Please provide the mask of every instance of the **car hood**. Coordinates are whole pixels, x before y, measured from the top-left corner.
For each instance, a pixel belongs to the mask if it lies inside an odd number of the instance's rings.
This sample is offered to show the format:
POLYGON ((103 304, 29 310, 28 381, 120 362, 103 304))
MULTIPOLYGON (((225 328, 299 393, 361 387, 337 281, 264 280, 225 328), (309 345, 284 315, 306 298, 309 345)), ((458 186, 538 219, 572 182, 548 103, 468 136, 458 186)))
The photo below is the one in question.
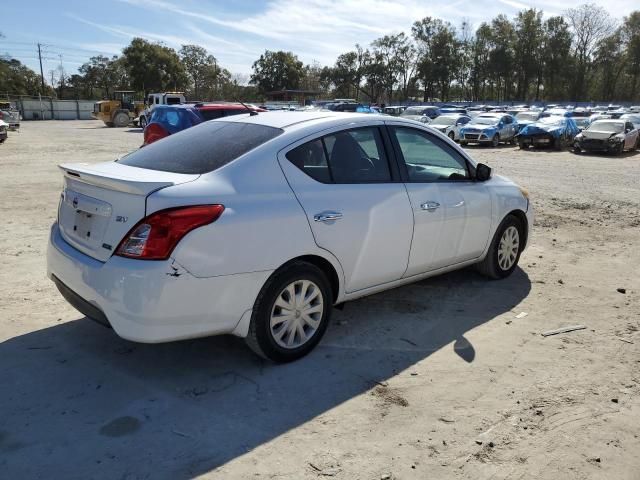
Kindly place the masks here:
POLYGON ((467 132, 479 131, 495 130, 497 129, 497 125, 474 124, 473 124, 471 123, 464 127, 464 130, 467 132))
POLYGON ((583 130, 581 135, 585 138, 592 139, 604 140, 609 138, 618 134, 606 131, 588 130, 583 130))
POLYGON ((422 115, 401 115, 400 118, 403 118, 418 121, 422 121, 425 117, 428 118, 430 118, 429 117, 422 115))
POLYGON ((565 126, 550 125, 546 124, 538 123, 531 123, 520 130, 520 135, 532 135, 548 133, 554 137, 559 137, 565 130, 565 126))

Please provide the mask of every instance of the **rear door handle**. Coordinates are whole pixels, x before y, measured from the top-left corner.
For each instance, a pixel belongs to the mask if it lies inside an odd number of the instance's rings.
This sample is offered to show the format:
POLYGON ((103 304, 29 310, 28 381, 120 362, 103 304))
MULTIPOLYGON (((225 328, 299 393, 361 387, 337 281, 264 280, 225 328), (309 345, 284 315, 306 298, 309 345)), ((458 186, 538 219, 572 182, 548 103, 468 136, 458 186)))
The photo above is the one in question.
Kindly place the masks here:
POLYGON ((429 211, 433 211, 440 207, 440 203, 432 201, 431 201, 426 202, 421 204, 421 209, 424 210, 429 211))
POLYGON ((319 222, 328 222, 337 220, 341 219, 344 215, 340 212, 330 211, 326 211, 314 215, 314 221, 319 222))

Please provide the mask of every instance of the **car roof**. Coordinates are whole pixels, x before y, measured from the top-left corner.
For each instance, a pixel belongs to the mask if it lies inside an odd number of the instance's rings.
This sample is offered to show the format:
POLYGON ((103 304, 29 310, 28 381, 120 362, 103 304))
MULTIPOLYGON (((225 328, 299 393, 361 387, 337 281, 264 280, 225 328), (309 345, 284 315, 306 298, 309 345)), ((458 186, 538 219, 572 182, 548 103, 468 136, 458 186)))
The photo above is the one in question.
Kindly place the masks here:
POLYGON ((349 122, 368 119, 389 120, 388 116, 376 114, 358 113, 336 112, 328 110, 312 111, 291 111, 283 110, 260 113, 252 116, 248 114, 242 115, 236 115, 222 119, 213 121, 240 122, 248 123, 278 128, 285 129, 291 126, 303 123, 313 123, 332 120, 344 120, 344 122, 337 122, 348 124, 349 122))
POLYGON ((256 107, 247 106, 247 107, 240 104, 222 103, 212 103, 210 104, 207 103, 203 104, 196 104, 195 107, 200 110, 219 110, 223 109, 230 110, 246 110, 247 108, 251 109, 255 109, 256 107))

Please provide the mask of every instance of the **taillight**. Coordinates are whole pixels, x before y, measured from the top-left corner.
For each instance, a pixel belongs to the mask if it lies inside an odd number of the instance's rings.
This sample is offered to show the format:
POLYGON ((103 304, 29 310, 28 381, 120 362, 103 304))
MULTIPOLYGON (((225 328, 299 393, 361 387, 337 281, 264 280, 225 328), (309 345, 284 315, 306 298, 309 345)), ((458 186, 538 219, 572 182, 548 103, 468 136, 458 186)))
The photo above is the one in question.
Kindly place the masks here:
POLYGON ((215 222, 224 211, 224 205, 200 205, 196 206, 180 207, 160 211, 153 213, 136 224, 124 238, 118 247, 115 254, 119 256, 148 260, 164 260, 168 258, 179 241, 189 232, 199 227, 215 222))
POLYGON ((163 127, 157 123, 150 123, 145 127, 144 132, 144 145, 147 145, 165 137, 169 136, 169 132, 163 127))

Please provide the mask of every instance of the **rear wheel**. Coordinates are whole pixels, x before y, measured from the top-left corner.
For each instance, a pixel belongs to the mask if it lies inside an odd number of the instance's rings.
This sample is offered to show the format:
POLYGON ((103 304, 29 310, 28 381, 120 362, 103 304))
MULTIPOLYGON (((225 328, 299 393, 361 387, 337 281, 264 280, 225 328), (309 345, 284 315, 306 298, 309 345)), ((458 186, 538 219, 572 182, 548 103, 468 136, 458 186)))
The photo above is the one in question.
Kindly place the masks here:
POLYGON ((146 127, 147 123, 146 117, 145 116, 141 116, 139 120, 139 126, 144 129, 146 127))
POLYGON ((499 226, 494 236, 485 259, 477 265, 478 271, 484 275, 492 279, 500 279, 511 275, 517 266, 524 242, 524 228, 520 220, 515 215, 508 215, 499 226))
POLYGON ((113 125, 118 128, 122 128, 127 126, 130 122, 130 120, 129 115, 125 112, 119 112, 117 113, 116 113, 113 119, 113 125))
POLYGON ((288 362, 301 358, 312 350, 319 342, 327 328, 331 313, 333 300, 330 286, 325 274, 318 267, 305 262, 297 261, 286 266, 274 273, 264 285, 255 302, 248 334, 246 341, 250 348, 259 355, 275 362, 288 362))

